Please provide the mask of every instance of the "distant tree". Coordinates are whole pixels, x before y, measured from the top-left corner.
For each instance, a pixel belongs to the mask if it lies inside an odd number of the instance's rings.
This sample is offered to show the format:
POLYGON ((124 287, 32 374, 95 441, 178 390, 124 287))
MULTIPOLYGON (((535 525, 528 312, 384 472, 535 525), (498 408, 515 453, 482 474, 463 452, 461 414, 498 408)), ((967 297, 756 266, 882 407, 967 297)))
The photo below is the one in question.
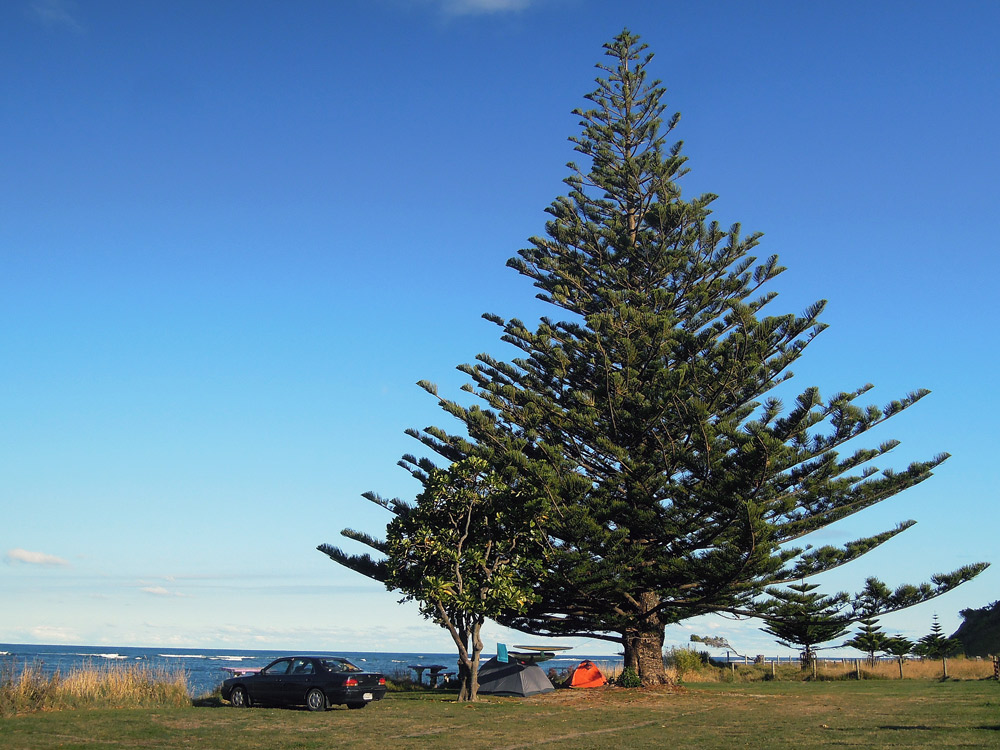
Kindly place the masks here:
POLYGON ((740 657, 746 657, 746 655, 739 652, 732 646, 726 638, 714 636, 701 636, 693 633, 690 637, 690 642, 702 643, 711 647, 721 649, 725 649, 740 657))
MULTIPOLYGON (((605 46, 607 58, 587 107, 576 111, 582 131, 571 139, 584 163, 568 165, 567 193, 549 205, 544 237, 535 237, 507 264, 533 282, 539 298, 559 314, 533 325, 487 313, 520 356, 507 362, 485 354, 460 368, 472 381, 463 388, 481 399, 471 405, 440 397, 433 383, 421 383, 460 424, 453 434, 437 426, 408 432, 449 463, 474 455, 482 457, 508 486, 529 488, 547 501, 545 572, 534 581, 534 598, 525 610, 498 613, 501 623, 533 634, 597 638, 622 644, 625 662, 649 685, 667 680, 662 657, 665 625, 710 612, 753 616, 774 611, 759 601, 767 587, 799 580, 852 561, 911 526, 913 522, 839 546, 797 547, 796 541, 927 479, 946 454, 880 473, 876 465, 898 442, 838 452, 928 394, 920 389, 882 407, 857 404, 871 384, 822 398, 817 388, 805 388, 787 408, 774 391, 792 376, 790 368, 825 325, 819 321, 825 302, 816 302, 800 314, 766 314, 777 293, 766 288, 784 269, 773 255, 759 262, 753 253, 762 235, 743 233, 738 223, 726 230, 710 218, 711 193, 683 200, 678 181, 687 170, 680 146, 665 142, 680 115, 665 116, 664 88, 646 75, 652 56, 627 29, 605 46)), ((982 564, 966 567, 911 590, 922 600, 945 592, 982 571, 982 564)), ((406 456, 402 463, 421 481, 434 469, 433 461, 406 456)))
POLYGON ((918 640, 914 648, 914 653, 926 658, 941 659, 943 670, 943 679, 948 679, 947 662, 947 657, 957 653, 962 646, 956 639, 946 637, 935 613, 929 633, 918 640))
POLYGON ((472 457, 455 463, 447 470, 434 469, 425 478, 424 489, 412 506, 395 505, 396 518, 388 525, 385 543, 378 543, 386 559, 376 564, 370 557, 356 558, 326 544, 318 548, 335 560, 365 572, 369 566, 378 566, 377 577, 390 589, 402 591, 405 599, 418 601, 422 614, 448 630, 459 653, 460 701, 476 701, 478 694, 478 672, 483 643, 479 634, 486 619, 502 612, 522 611, 533 598, 532 584, 543 568, 537 546, 541 539, 535 520, 539 517, 530 500, 501 482, 482 459, 472 457))
POLYGON ((871 667, 876 667, 878 660, 878 654, 883 652, 890 637, 884 633, 874 618, 867 617, 858 621, 860 628, 854 637, 845 642, 845 646, 867 653, 867 664, 871 667))
POLYGON ((914 642, 907 639, 901 635, 897 635, 887 639, 883 644, 881 649, 883 653, 892 656, 896 658, 899 670, 900 679, 903 679, 903 666, 906 656, 914 651, 915 646, 914 642))
POLYGON ((843 611, 849 603, 849 595, 842 592, 829 596, 825 596, 817 592, 818 585, 803 582, 784 589, 769 588, 767 592, 771 598, 768 603, 765 616, 766 626, 761 629, 776 637, 779 644, 786 647, 799 647, 802 651, 802 669, 812 667, 815 674, 816 647, 844 635, 848 631, 851 620, 843 611))

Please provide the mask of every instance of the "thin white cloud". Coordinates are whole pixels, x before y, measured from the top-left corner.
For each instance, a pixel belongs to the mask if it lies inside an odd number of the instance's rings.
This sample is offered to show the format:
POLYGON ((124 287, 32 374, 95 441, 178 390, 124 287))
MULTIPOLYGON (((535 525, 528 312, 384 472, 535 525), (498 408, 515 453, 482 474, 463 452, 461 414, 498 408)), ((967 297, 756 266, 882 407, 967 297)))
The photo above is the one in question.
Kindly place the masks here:
POLYGON ((49 27, 61 27, 79 33, 84 31, 84 27, 76 18, 74 14, 77 5, 71 0, 32 0, 28 10, 29 16, 38 22, 49 27))
POLYGON ((53 555, 16 548, 9 550, 5 553, 5 561, 9 564, 20 563, 53 567, 69 567, 69 562, 63 559, 53 555))
POLYGON ((143 592, 156 596, 184 597, 186 595, 179 592, 171 591, 161 586, 143 586, 139 588, 143 592))
POLYGON ((455 16, 466 15, 480 15, 522 11, 537 0, 441 0, 441 7, 446 14, 455 16))
POLYGON ((29 632, 32 639, 36 642, 47 644, 65 644, 80 643, 80 638, 79 633, 74 629, 61 626, 40 625, 31 628, 29 632))

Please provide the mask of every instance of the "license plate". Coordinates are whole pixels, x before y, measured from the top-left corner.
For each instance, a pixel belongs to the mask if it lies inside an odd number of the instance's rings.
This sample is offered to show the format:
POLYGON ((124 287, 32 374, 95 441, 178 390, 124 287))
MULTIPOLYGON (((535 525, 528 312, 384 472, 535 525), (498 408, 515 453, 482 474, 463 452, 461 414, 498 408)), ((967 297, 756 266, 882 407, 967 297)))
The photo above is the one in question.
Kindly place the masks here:
POLYGON ((362 696, 363 700, 368 701, 374 700, 373 699, 373 694, 371 693, 364 693, 362 696))

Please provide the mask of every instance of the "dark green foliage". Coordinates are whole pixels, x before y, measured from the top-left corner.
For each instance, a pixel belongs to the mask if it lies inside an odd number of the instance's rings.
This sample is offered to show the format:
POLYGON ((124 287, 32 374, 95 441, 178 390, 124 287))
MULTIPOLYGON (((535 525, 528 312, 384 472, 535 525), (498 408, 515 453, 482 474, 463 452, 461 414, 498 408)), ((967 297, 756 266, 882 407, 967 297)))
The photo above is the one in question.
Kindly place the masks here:
POLYGON ((898 634, 885 640, 880 650, 887 655, 890 655, 900 659, 912 653, 915 647, 915 643, 901 635, 898 634))
POLYGON ((946 637, 935 613, 929 633, 919 639, 913 650, 916 654, 928 658, 939 658, 943 659, 956 653, 961 649, 961 644, 955 639, 946 637))
POLYGON ((916 644, 903 636, 897 635, 886 639, 882 645, 881 651, 888 656, 892 656, 896 658, 899 671, 899 678, 903 680, 903 666, 906 656, 912 653, 916 644))
POLYGON ((935 613, 930 633, 919 639, 912 652, 922 657, 933 659, 941 659, 943 671, 942 675, 943 679, 948 679, 947 657, 956 654, 961 648, 961 644, 956 640, 945 636, 935 613))
POLYGON ((636 688, 642 685, 641 679, 635 670, 631 667, 625 667, 616 680, 615 679, 615 684, 620 687, 627 688, 636 688))
POLYGON ((885 651, 891 637, 884 633, 875 618, 866 618, 859 621, 860 629, 853 638, 845 642, 844 646, 850 647, 866 653, 868 665, 874 667, 877 662, 878 654, 885 651))
MULTIPOLYGON (((405 599, 419 602, 422 614, 448 630, 459 652, 459 700, 477 700, 479 655, 484 647, 479 634, 487 617, 497 617, 503 613, 523 611, 534 596, 531 584, 542 572, 541 536, 537 524, 544 519, 543 511, 531 497, 504 484, 481 458, 469 457, 452 465, 448 470, 432 469, 424 477, 424 489, 412 506, 398 504, 395 518, 389 523, 385 542, 367 541, 386 556, 385 561, 375 562, 370 557, 348 558, 353 568, 371 572, 389 588, 403 592, 405 599)), ((319 548, 336 560, 347 558, 341 550, 324 545, 319 548)))
POLYGON ((843 592, 830 596, 825 596, 817 592, 818 584, 802 583, 790 586, 786 589, 768 588, 767 593, 770 598, 764 609, 766 625, 762 630, 776 637, 779 644, 786 647, 798 647, 802 649, 803 667, 808 666, 815 658, 816 646, 842 636, 848 631, 851 620, 844 612, 849 602, 849 596, 843 592))
POLYGON ((1000 601, 996 601, 984 607, 976 609, 964 609, 960 613, 963 618, 963 622, 951 637, 960 642, 966 655, 983 657, 1000 654, 1000 601))
MULTIPOLYGON (((787 406, 772 393, 793 375, 789 368, 823 329, 821 300, 799 314, 767 312, 777 293, 766 288, 783 270, 775 255, 759 261, 754 253, 762 235, 744 233, 738 223, 726 229, 710 218, 711 194, 684 199, 677 181, 687 171, 680 145, 665 142, 680 116, 665 116, 664 88, 646 75, 652 55, 626 30, 605 46, 608 59, 586 109, 577 110, 582 132, 571 139, 584 164, 570 164, 566 194, 549 205, 545 236, 533 238, 507 265, 528 278, 559 317, 544 317, 533 327, 515 318, 485 315, 501 328, 501 339, 519 350, 519 357, 505 362, 484 353, 461 369, 472 381, 463 388, 481 400, 470 406, 441 397, 439 403, 464 428, 453 434, 437 426, 407 432, 450 463, 474 454, 483 458, 510 488, 528 488, 547 503, 548 558, 528 609, 498 615, 503 623, 534 634, 586 636, 622 642, 627 664, 652 681, 661 674, 664 625, 709 612, 779 615, 759 601, 766 588, 843 565, 903 531, 914 522, 840 546, 798 547, 795 541, 927 479, 946 453, 895 471, 874 466, 898 441, 884 440, 875 447, 839 450, 928 394, 919 389, 882 407, 857 404, 871 384, 823 398, 816 388, 807 388, 787 406)), ((874 580, 869 594, 878 612, 901 608, 946 591, 980 572, 981 564, 895 592, 874 580)), ((335 560, 376 578, 384 572, 374 560, 325 549, 335 560)), ((423 483, 435 467, 431 460, 406 456, 401 463, 423 483)), ((345 534, 381 550, 377 541, 348 530, 345 534)), ((400 503, 368 497, 398 514, 400 503)), ((420 384, 437 397, 434 384, 420 384)))

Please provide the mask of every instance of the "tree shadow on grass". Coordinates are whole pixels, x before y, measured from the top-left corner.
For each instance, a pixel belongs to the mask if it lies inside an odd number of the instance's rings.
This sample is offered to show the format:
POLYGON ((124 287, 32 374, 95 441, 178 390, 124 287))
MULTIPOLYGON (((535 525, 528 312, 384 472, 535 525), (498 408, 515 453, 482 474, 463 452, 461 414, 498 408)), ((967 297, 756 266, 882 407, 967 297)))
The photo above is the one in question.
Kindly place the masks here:
POLYGON ((942 729, 939 727, 929 726, 925 725, 885 725, 878 727, 881 730, 896 730, 894 731, 909 730, 932 731, 942 729))
POLYGON ((207 695, 192 699, 191 703, 193 707, 204 707, 219 708, 229 705, 222 701, 221 697, 217 695, 207 695))
MULTIPOLYGON (((885 725, 878 727, 881 730, 896 730, 898 731, 905 730, 934 731, 943 729, 943 727, 937 727, 925 725, 885 725)), ((977 730, 996 731, 1000 731, 1000 725, 981 725, 972 728, 977 730)))

